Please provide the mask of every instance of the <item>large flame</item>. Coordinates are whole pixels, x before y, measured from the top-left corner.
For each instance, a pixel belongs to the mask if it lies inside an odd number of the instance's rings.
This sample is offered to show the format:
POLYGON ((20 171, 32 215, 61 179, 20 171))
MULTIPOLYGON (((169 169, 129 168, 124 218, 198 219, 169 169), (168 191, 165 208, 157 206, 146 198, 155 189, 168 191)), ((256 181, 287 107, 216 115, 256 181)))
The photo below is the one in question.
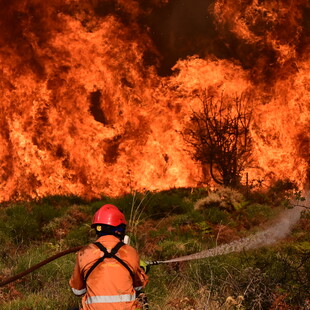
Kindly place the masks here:
POLYGON ((309 45, 309 5, 307 1, 266 0, 238 1, 231 0, 199 1, 194 8, 189 0, 173 1, 96 0, 92 1, 57 0, 45 2, 34 0, 16 0, 8 2, 1 0, 0 69, 0 85, 2 94, 0 117, 0 201, 40 197, 52 194, 74 194, 89 198, 103 195, 117 195, 133 190, 152 190, 186 186, 194 186, 207 181, 202 168, 192 161, 180 134, 193 108, 199 104, 193 93, 211 88, 215 96, 225 94, 235 96, 247 91, 252 93, 255 107, 253 128, 255 168, 248 171, 250 179, 263 178, 268 174, 279 178, 288 177, 302 184, 309 181, 310 120, 309 45))

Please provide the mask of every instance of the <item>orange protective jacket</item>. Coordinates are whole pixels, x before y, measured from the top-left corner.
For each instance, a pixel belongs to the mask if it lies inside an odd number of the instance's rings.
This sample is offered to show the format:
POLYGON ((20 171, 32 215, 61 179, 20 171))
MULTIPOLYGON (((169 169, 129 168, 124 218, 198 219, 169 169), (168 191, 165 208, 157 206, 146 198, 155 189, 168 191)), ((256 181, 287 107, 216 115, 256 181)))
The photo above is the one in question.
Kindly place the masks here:
MULTIPOLYGON (((105 258, 103 262, 98 265, 90 274, 85 284, 84 278, 91 267, 99 258, 103 256, 103 252, 94 244, 90 244, 80 250, 77 254, 75 267, 71 278, 69 284, 74 294, 79 296, 84 295, 82 299, 82 310, 123 310, 142 309, 136 299, 136 290, 140 290, 145 287, 148 282, 148 277, 140 266, 140 259, 138 254, 134 248, 128 245, 121 246, 116 255, 124 261, 132 271, 134 275, 133 280, 128 270, 114 258, 105 258)), ((109 252, 119 242, 118 238, 112 235, 101 236, 98 240, 109 252)))

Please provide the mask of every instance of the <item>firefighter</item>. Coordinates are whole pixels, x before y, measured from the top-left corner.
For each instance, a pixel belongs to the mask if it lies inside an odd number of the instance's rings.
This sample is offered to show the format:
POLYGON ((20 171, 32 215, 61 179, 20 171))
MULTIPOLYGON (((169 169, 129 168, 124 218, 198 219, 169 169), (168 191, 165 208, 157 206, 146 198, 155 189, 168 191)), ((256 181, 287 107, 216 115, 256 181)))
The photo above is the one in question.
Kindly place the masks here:
POLYGON ((126 227, 127 223, 124 214, 115 206, 110 204, 106 204, 99 209, 93 217, 92 226, 95 230, 98 237, 96 242, 81 249, 77 254, 75 267, 72 275, 69 284, 74 294, 78 296, 83 296, 82 301, 82 310, 122 310, 143 309, 137 298, 137 292, 143 289, 148 282, 148 277, 142 267, 140 267, 140 259, 138 254, 134 248, 122 242, 125 236, 126 227))

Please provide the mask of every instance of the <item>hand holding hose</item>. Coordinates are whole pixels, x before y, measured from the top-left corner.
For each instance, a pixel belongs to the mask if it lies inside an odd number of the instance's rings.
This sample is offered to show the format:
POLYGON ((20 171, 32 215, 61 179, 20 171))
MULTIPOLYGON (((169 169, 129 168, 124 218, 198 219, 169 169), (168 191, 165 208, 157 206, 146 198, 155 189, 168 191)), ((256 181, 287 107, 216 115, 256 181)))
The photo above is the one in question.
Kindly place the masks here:
POLYGON ((142 268, 146 274, 150 271, 150 264, 149 264, 143 260, 141 258, 140 261, 140 268, 142 268))

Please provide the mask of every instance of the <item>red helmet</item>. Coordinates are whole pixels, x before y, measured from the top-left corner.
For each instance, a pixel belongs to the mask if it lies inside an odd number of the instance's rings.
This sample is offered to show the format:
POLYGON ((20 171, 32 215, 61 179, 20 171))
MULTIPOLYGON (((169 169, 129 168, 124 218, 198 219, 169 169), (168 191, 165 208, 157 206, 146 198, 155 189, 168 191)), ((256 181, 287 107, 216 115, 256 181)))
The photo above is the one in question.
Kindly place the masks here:
POLYGON ((92 225, 99 224, 103 224, 113 226, 120 226, 118 225, 123 224, 127 225, 127 223, 124 214, 115 206, 111 204, 107 204, 103 206, 94 214, 92 225))

